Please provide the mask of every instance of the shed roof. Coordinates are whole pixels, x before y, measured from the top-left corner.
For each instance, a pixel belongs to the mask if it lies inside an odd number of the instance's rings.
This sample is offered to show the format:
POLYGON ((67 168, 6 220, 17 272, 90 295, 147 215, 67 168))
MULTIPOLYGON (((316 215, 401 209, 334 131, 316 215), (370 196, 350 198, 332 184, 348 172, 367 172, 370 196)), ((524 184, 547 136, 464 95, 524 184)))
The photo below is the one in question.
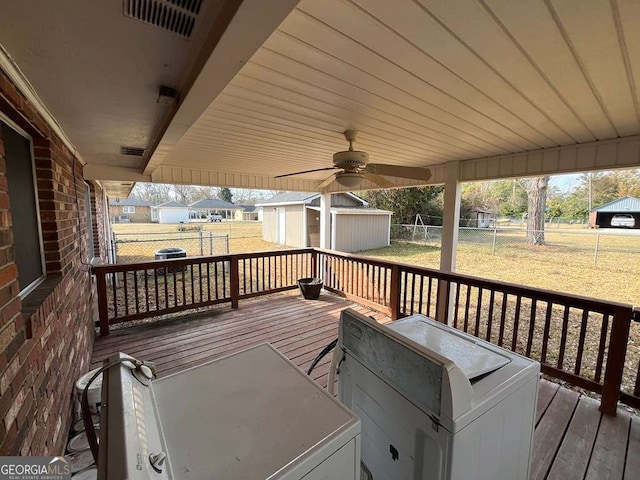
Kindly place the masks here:
POLYGON ((261 202, 257 205, 266 205, 279 203, 279 204, 302 203, 320 194, 309 192, 283 192, 261 202))
POLYGON ((154 203, 133 197, 129 197, 124 199, 109 199, 109 206, 130 206, 149 207, 154 205, 154 203))
POLYGON ((608 203, 592 210, 598 212, 640 212, 640 199, 630 196, 626 196, 616 200, 608 203))
POLYGON ((188 206, 184 204, 174 201, 170 201, 157 205, 156 208, 188 208, 188 206))
MULTIPOLYGON (((263 201, 263 202, 255 205, 260 206, 280 204, 295 204, 308 203, 320 196, 320 193, 314 192, 283 192, 263 201)), ((347 195, 353 198, 359 202, 364 206, 369 205, 366 201, 360 197, 350 192, 336 193, 335 195, 347 195)))
POLYGON ((237 209, 241 209, 242 207, 226 201, 218 199, 203 199, 188 205, 192 208, 201 209, 224 209, 228 210, 237 209))

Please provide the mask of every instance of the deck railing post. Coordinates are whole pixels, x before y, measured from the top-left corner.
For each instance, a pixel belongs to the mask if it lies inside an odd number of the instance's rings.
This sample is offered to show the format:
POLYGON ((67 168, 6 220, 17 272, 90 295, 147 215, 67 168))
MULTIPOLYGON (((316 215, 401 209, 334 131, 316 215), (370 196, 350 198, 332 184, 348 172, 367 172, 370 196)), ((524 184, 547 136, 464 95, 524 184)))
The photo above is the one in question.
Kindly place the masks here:
POLYGON ((316 278, 318 277, 318 254, 316 250, 315 249, 311 251, 311 277, 316 278))
POLYGON ((327 255, 325 254, 321 254, 318 256, 317 267, 317 277, 321 279, 324 282, 325 286, 327 282, 326 277, 326 267, 327 255))
POLYGON ((96 287, 98 299, 98 311, 100 335, 105 336, 109 334, 109 324, 108 313, 107 296, 106 273, 99 270, 98 271, 94 270, 97 282, 96 287))
POLYGON ((401 287, 401 277, 400 269, 399 265, 393 265, 391 268, 390 295, 390 300, 391 316, 392 320, 396 320, 400 318, 400 309, 401 287))
POLYGON ((439 278, 436 295, 436 321, 446 324, 450 324, 449 320, 451 316, 451 310, 450 306, 452 306, 451 299, 451 281, 440 279, 439 278))
POLYGON ((237 256, 234 255, 230 257, 230 290, 231 304, 232 308, 236 309, 238 308, 240 291, 239 268, 239 260, 237 256))
POLYGON ((600 411, 611 416, 616 416, 617 404, 621 387, 626 355, 627 345, 632 315, 632 309, 620 306, 615 308, 614 312, 608 351, 607 362, 602 392, 600 411))

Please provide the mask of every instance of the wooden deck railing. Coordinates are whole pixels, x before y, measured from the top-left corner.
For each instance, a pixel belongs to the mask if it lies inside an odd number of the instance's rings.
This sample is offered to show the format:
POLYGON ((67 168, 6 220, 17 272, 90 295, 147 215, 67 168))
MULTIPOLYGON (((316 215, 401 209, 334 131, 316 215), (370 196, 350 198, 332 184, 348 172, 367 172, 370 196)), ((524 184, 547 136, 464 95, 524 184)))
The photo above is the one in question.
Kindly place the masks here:
POLYGON ((109 325, 152 317, 193 308, 204 307, 233 300, 233 284, 230 280, 231 270, 231 256, 218 256, 214 257, 194 257, 141 263, 102 265, 93 268, 97 285, 100 334, 106 336, 109 332, 109 325))
POLYGON ((388 314, 394 319, 418 313, 446 322, 456 328, 521 354, 540 361, 543 373, 602 395, 602 410, 615 415, 616 404, 619 397, 632 406, 640 407, 638 368, 625 368, 625 355, 628 341, 632 310, 632 306, 522 286, 381 260, 329 251, 318 250, 319 273, 329 290, 388 314), (626 386, 633 385, 620 392, 624 373, 626 386))
POLYGON ((315 270, 315 259, 316 255, 313 249, 289 250, 252 253, 231 255, 231 264, 238 264, 238 275, 239 287, 238 296, 240 300, 262 295, 270 294, 297 288, 297 279, 307 277, 312 277, 315 270))
POLYGON ((296 288, 298 277, 312 275, 314 254, 312 249, 301 249, 247 254, 225 255, 206 257, 190 257, 141 263, 102 265, 93 268, 97 283, 100 335, 109 334, 109 326, 118 323, 148 318, 223 303, 230 303, 233 308, 237 308, 239 300, 296 288))
POLYGON ((297 288, 297 278, 318 276, 324 279, 325 289, 385 313, 396 319, 416 313, 423 314, 513 351, 540 361, 543 373, 602 395, 601 410, 614 416, 618 398, 630 405, 640 409, 640 368, 638 351, 627 357, 627 347, 630 329, 640 325, 630 326, 633 312, 631 306, 473 277, 360 256, 310 248, 304 249, 180 259, 134 264, 121 264, 96 267, 101 335, 107 335, 111 324, 227 302, 237 309, 239 300, 297 288))

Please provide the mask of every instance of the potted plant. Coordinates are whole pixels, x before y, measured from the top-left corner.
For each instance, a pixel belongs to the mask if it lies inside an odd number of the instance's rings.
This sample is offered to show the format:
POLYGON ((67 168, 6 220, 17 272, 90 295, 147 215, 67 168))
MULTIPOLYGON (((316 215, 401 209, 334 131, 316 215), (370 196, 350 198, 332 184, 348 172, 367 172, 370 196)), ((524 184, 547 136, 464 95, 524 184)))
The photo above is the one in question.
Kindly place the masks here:
POLYGON ((323 281, 319 278, 308 277, 310 278, 300 278, 298 281, 298 285, 305 299, 315 300, 319 298, 320 292, 323 286, 323 281))

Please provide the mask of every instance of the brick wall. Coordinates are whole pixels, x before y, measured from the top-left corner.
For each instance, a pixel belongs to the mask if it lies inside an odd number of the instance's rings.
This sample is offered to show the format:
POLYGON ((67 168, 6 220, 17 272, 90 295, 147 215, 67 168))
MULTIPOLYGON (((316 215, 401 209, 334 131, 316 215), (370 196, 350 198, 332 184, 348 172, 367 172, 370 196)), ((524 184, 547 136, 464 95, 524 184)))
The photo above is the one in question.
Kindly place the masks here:
MULTIPOLYGON (((38 193, 47 275, 47 280, 21 302, 18 294, 17 269, 13 259, 13 242, 11 210, 8 200, 4 146, 0 137, 0 455, 50 455, 63 453, 71 418, 74 381, 89 365, 94 336, 92 304, 94 295, 88 265, 88 239, 86 231, 84 189, 81 165, 29 102, 16 89, 0 69, 0 111, 33 137, 38 193)), ((96 219, 102 206, 95 205, 96 219)))
POLYGON ((106 207, 105 194, 101 186, 96 182, 88 182, 90 187, 91 199, 91 212, 93 233, 94 251, 94 255, 106 262, 108 245, 107 233, 104 228, 105 222, 108 222, 108 211, 106 207))

